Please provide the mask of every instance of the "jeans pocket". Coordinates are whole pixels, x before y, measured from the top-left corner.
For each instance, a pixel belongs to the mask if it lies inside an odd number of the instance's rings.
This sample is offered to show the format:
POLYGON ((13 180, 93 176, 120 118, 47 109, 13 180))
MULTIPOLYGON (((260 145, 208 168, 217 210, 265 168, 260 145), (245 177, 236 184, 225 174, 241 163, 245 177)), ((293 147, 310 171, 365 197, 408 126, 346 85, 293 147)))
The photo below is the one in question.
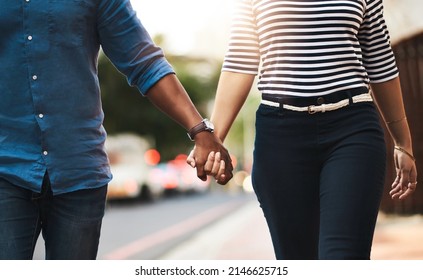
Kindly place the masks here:
POLYGON ((261 103, 257 111, 257 116, 274 116, 276 117, 281 116, 281 112, 284 110, 279 109, 281 108, 266 105, 262 104, 261 103))

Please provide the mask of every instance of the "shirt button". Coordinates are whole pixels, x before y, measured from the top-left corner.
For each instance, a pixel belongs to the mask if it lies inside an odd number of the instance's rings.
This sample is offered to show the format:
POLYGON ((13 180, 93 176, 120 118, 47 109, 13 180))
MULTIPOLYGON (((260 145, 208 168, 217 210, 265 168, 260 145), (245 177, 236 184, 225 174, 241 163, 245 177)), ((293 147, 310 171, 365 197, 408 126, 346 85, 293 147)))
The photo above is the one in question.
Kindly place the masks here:
POLYGON ((44 116, 43 114, 42 114, 40 114, 38 115, 41 120, 44 116))
POLYGON ((33 75, 32 78, 33 80, 37 80, 38 79, 37 75, 33 75))
POLYGON ((43 151, 43 155, 47 156, 48 155, 48 151, 43 151))
POLYGON ((27 38, 30 42, 33 38, 30 34, 27 38))
POLYGON ((317 103, 318 105, 322 105, 325 101, 326 100, 322 97, 318 97, 317 99, 317 103))

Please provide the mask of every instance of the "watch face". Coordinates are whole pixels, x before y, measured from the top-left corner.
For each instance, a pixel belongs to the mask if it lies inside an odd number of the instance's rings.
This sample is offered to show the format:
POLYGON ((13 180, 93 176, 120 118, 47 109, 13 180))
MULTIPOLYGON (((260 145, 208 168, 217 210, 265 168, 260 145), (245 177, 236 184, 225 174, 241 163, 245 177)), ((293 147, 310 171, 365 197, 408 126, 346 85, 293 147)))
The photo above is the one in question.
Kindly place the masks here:
POLYGON ((213 122, 212 124, 209 120, 205 119, 204 122, 204 123, 206 126, 206 130, 209 131, 213 132, 214 128, 213 122))

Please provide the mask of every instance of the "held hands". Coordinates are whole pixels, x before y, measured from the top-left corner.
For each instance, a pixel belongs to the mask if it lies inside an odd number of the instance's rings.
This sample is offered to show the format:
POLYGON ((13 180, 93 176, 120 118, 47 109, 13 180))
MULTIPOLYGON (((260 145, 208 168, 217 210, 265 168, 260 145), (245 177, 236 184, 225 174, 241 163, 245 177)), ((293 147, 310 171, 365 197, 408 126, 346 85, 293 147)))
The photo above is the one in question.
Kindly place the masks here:
MULTIPOLYGON (((221 159, 221 155, 220 152, 215 153, 214 151, 211 151, 208 156, 207 161, 204 165, 204 170, 206 174, 215 178, 216 182, 222 185, 226 184, 232 176, 232 174, 228 177, 225 169, 226 165, 225 161, 221 159)), ((196 165, 193 154, 194 156, 195 146, 194 148, 190 153, 187 159, 187 163, 195 169, 196 165)))
POLYGON ((395 166, 397 175, 392 185, 392 188, 389 194, 390 194, 392 199, 397 199, 402 200, 411 195, 415 191, 417 184, 417 172, 415 162, 415 158, 409 153, 403 149, 399 147, 395 146, 394 155, 395 166))
POLYGON ((217 137, 212 133, 204 132, 198 134, 195 138, 195 145, 193 149, 190 153, 187 159, 187 163, 194 168, 197 168, 197 175, 201 180, 205 181, 208 175, 213 176, 218 184, 225 185, 233 176, 232 172, 233 170, 232 162, 228 151, 217 137))

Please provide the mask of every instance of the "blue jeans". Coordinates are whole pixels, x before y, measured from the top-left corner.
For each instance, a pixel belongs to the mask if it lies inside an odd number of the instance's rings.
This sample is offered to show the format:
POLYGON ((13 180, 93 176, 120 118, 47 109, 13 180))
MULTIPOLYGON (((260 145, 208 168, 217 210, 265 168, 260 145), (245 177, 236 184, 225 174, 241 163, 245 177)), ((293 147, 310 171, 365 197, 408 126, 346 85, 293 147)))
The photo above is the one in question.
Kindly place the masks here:
POLYGON ((81 259, 95 259, 97 255, 102 219, 104 215, 107 187, 77 191, 56 196, 52 195, 49 178, 45 175, 41 193, 37 193, 15 186, 4 180, 0 179, 0 259, 17 259, 24 260, 33 258, 34 250, 40 231, 45 241, 46 259, 72 260, 81 259))
POLYGON ((289 111, 261 104, 257 112, 253 172, 253 185, 268 224, 277 259, 369 259, 375 225, 384 185, 386 156, 386 149, 383 132, 375 105, 370 102, 353 104, 338 110, 310 115, 306 113, 289 111))

